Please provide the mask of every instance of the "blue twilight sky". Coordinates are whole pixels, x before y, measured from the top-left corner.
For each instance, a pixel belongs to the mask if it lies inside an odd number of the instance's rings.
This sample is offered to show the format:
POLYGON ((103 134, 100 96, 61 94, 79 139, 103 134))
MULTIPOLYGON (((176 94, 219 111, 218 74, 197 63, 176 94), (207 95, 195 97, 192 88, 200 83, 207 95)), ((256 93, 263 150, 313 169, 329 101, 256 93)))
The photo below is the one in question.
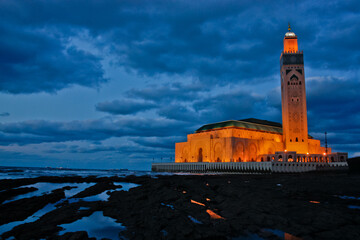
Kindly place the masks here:
POLYGON ((49 166, 56 167, 149 169, 153 158, 157 161, 174 159, 174 142, 186 140, 186 134, 193 132, 203 124, 232 119, 241 119, 251 117, 281 122, 279 59, 288 22, 298 36, 299 48, 304 51, 307 97, 309 133, 322 141, 327 130, 329 146, 335 151, 348 151, 350 156, 360 155, 360 83, 359 78, 360 56, 360 2, 356 0, 350 1, 312 0, 298 1, 228 1, 202 0, 194 1, 150 0, 95 1, 87 0, 34 0, 30 1, 0 0, 0 165, 15 166, 49 166))

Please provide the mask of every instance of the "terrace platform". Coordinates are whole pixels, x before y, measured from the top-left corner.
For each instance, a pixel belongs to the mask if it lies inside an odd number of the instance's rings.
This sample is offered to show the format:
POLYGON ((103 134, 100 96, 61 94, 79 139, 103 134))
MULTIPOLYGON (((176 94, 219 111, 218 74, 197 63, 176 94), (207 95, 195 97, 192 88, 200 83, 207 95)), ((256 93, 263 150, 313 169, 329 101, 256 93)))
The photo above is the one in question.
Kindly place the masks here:
POLYGON ((202 173, 298 173, 303 172, 326 171, 348 171, 348 166, 347 162, 334 162, 330 163, 318 162, 223 162, 219 163, 209 162, 195 162, 191 163, 152 163, 152 171, 157 172, 179 172, 202 173))

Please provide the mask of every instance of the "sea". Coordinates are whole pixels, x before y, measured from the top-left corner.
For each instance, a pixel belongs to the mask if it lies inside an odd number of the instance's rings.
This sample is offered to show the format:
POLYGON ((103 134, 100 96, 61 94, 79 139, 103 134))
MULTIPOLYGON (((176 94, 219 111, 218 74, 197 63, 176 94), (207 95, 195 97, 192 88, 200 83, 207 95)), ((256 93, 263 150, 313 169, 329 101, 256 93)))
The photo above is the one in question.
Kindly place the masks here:
MULTIPOLYGON (((36 221, 46 214, 56 209, 65 201, 71 203, 81 201, 89 202, 90 201, 108 201, 110 192, 118 190, 128 191, 132 188, 139 186, 138 184, 125 182, 113 182, 120 188, 106 191, 99 194, 79 199, 72 197, 89 187, 93 186, 97 183, 60 183, 38 182, 34 184, 24 185, 20 187, 32 187, 38 189, 32 192, 18 195, 4 201, 0 203, 2 205, 25 198, 29 198, 42 195, 47 194, 54 190, 67 186, 73 187, 65 192, 65 198, 55 203, 50 203, 22 221, 15 221, 0 225, 0 239, 3 239, 1 235, 11 230, 15 227, 24 224, 36 221)), ((51 176, 62 177, 77 176, 86 177, 90 176, 103 177, 110 177, 115 176, 120 177, 124 177, 132 175, 137 176, 149 176, 156 179, 158 175, 170 175, 173 173, 156 173, 149 171, 138 171, 123 169, 112 169, 108 170, 94 169, 49 168, 33 167, 0 167, 0 181, 6 179, 35 178, 43 176, 51 176)), ((98 211, 89 216, 68 224, 59 225, 63 230, 59 232, 59 236, 68 232, 81 231, 86 231, 90 237, 98 239, 106 238, 109 239, 119 239, 119 232, 123 231, 125 227, 114 219, 103 215, 102 211, 98 211)), ((79 211, 86 210, 86 208, 80 208, 79 211)), ((1 190, 0 194, 5 190, 1 190)))
POLYGON ((44 176, 55 176, 60 177, 77 176, 86 177, 90 176, 105 177, 111 177, 113 176, 124 177, 132 175, 137 176, 142 176, 147 175, 153 177, 157 175, 170 175, 173 173, 161 173, 157 172, 136 170, 120 169, 110 169, 106 170, 100 169, 82 169, 62 168, 40 167, 12 167, 0 166, 0 179, 7 179, 30 178, 34 178, 44 176))

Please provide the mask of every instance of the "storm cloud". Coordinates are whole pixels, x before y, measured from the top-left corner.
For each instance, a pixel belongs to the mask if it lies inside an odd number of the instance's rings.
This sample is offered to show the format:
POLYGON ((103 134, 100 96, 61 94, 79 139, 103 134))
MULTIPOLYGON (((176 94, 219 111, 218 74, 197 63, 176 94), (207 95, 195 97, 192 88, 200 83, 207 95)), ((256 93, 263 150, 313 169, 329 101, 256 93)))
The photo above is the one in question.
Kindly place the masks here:
POLYGON ((96 110, 116 115, 124 115, 136 113, 141 111, 145 111, 156 107, 156 104, 152 102, 138 101, 130 99, 123 99, 121 100, 116 100, 109 102, 102 102, 97 104, 96 106, 96 110))
POLYGON ((330 147, 337 151, 349 151, 351 156, 359 153, 360 106, 357 101, 359 95, 360 39, 360 5, 358 1, 305 1, 291 2, 283 0, 274 2, 226 0, 174 1, 161 0, 89 1, 45 1, 36 0, 32 1, 0 1, 0 99, 2 103, 0 129, 0 150, 11 159, 22 158, 21 164, 36 158, 45 162, 47 157, 61 163, 67 159, 81 159, 85 164, 92 153, 94 162, 109 161, 115 166, 119 157, 130 165, 135 161, 146 165, 155 156, 174 156, 174 142, 187 140, 185 135, 193 132, 202 125, 231 119, 256 118, 281 122, 281 100, 279 64, 283 38, 289 21, 298 38, 299 50, 304 50, 309 133, 322 140, 327 130, 330 147))
POLYGON ((343 69, 356 71, 359 61, 359 46, 357 42, 359 35, 356 27, 359 23, 359 5, 355 1, 342 3, 314 4, 311 0, 291 5, 284 9, 285 1, 258 4, 239 1, 226 1, 220 4, 216 1, 199 1, 195 2, 183 1, 111 1, 91 2, 78 0, 70 2, 54 1, 42 2, 4 1, 0 2, 0 14, 3 20, 0 26, 0 32, 3 37, 0 41, 0 58, 1 91, 13 93, 29 93, 43 91, 53 92, 77 84, 96 88, 106 81, 101 62, 103 55, 96 55, 71 47, 71 40, 84 30, 89 32, 89 41, 93 42, 96 49, 116 56, 118 65, 149 76, 160 74, 192 76, 205 83, 220 85, 233 82, 265 81, 269 75, 277 74, 278 67, 275 63, 281 51, 281 40, 288 21, 292 21, 294 30, 299 36, 301 49, 307 50, 305 57, 309 64, 325 69, 343 69), (320 16, 318 12, 327 12, 326 16, 320 16), (253 16, 264 16, 259 19, 253 16), (297 14, 291 14, 295 9, 297 14))

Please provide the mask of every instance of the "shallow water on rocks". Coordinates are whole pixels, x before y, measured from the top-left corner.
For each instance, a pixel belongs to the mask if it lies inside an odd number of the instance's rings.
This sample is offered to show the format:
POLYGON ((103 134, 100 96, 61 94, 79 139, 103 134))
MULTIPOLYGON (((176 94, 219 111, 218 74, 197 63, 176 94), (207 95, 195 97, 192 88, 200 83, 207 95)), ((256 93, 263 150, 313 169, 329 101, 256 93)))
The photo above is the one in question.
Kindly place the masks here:
POLYGON ((94 237, 98 239, 106 238, 111 239, 119 239, 119 232, 123 231, 126 229, 121 223, 117 223, 115 219, 103 215, 102 211, 97 211, 88 217, 84 217, 72 223, 59 225, 65 230, 60 231, 58 235, 62 235, 67 232, 86 231, 90 237, 94 237))
POLYGON ((65 195, 66 197, 70 197, 74 195, 95 184, 96 183, 55 183, 43 182, 39 182, 34 184, 21 186, 21 188, 26 187, 34 187, 38 189, 38 190, 16 196, 9 200, 4 201, 3 204, 17 200, 25 198, 30 198, 36 196, 40 196, 44 194, 49 193, 54 190, 62 188, 66 186, 75 187, 69 190, 65 190, 65 195))
POLYGON ((116 186, 123 186, 120 188, 108 190, 105 190, 105 191, 99 194, 82 198, 78 199, 76 198, 72 199, 68 199, 70 203, 75 202, 80 200, 87 201, 108 201, 108 200, 110 196, 111 195, 107 194, 115 191, 119 191, 123 190, 124 191, 128 191, 132 188, 140 186, 139 184, 122 182, 117 182, 113 184, 116 186))
POLYGON ((189 219, 193 222, 197 224, 204 224, 202 222, 193 217, 189 215, 188 214, 189 219))
POLYGON ((360 197, 348 196, 342 195, 344 196, 336 196, 339 197, 340 199, 349 200, 360 200, 360 197))
POLYGON ((50 203, 46 205, 46 206, 24 220, 22 221, 18 221, 7 223, 9 224, 0 225, 0 235, 6 232, 11 230, 16 226, 26 223, 33 222, 39 219, 39 218, 47 213, 56 209, 55 205, 62 201, 59 201, 59 202, 52 204, 50 203))
POLYGON ((262 230, 266 232, 270 232, 272 233, 278 237, 282 239, 300 240, 302 240, 302 238, 297 237, 293 235, 283 231, 282 230, 274 229, 273 229, 266 228, 262 230))
MULTIPOLYGON (((119 191, 123 190, 128 191, 132 188, 139 186, 139 184, 122 182, 115 182, 114 185, 117 186, 121 185, 123 187, 118 189, 106 190, 101 193, 96 195, 83 198, 70 198, 73 196, 89 187, 95 185, 95 183, 55 183, 42 182, 30 185, 24 187, 35 187, 39 190, 30 193, 24 194, 17 196, 10 200, 5 201, 4 203, 13 201, 24 198, 28 198, 45 194, 50 192, 53 190, 68 186, 75 187, 69 190, 65 190, 65 198, 55 203, 50 203, 46 205, 46 206, 27 218, 23 221, 16 221, 8 223, 9 224, 0 225, 0 235, 6 232, 12 230, 16 226, 26 223, 33 222, 37 220, 42 216, 56 209, 58 204, 60 204, 67 200, 71 203, 81 201, 79 200, 90 201, 107 201, 109 197, 108 192, 119 191)), ((88 210, 88 208, 80 207, 79 211, 80 210, 88 210)))
POLYGON ((359 209, 360 211, 360 206, 352 205, 348 205, 348 208, 353 209, 359 209))

